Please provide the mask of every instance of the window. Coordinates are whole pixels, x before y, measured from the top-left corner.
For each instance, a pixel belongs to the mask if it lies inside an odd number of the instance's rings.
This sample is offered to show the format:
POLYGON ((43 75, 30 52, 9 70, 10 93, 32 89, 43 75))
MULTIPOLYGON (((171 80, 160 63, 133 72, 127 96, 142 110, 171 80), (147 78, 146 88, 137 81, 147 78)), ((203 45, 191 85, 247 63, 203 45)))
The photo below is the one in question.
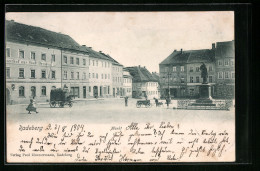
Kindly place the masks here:
POLYGON ((34 60, 36 59, 36 56, 35 52, 31 52, 31 59, 34 60))
POLYGON ((200 68, 198 67, 196 67, 196 72, 199 72, 200 70, 200 68))
POLYGON ((11 57, 11 55, 10 48, 6 48, 6 57, 11 57))
POLYGON ((83 72, 83 77, 84 81, 86 78, 86 74, 87 73, 83 72))
POLYGON ((64 71, 64 79, 67 79, 67 71, 64 71))
POLYGON ((223 61, 222 60, 218 60, 218 65, 221 66, 223 65, 223 61))
POLYGON ((35 78, 35 70, 33 68, 31 71, 31 78, 35 78))
POLYGON ((64 64, 67 64, 67 56, 64 56, 64 64))
POLYGON ((107 74, 105 74, 105 79, 107 79, 107 74))
POLYGON ((22 86, 20 86, 19 89, 19 97, 24 97, 25 93, 24 91, 24 87, 22 86))
POLYGON ((218 79, 223 79, 223 72, 218 72, 218 79))
POLYGON ((91 63, 91 62, 90 58, 89 61, 89 67, 91 63))
POLYGON ((225 66, 228 66, 229 64, 229 59, 225 59, 224 62, 225 66))
POLYGON ((24 78, 24 69, 23 68, 19 68, 19 78, 24 78))
POLYGON ((213 67, 211 66, 209 66, 209 71, 213 71, 213 67))
POLYGON ((225 79, 229 79, 229 72, 225 72, 225 79))
POLYGON ((83 65, 86 65, 86 59, 83 59, 83 65))
POLYGON ((190 77, 190 83, 193 83, 193 77, 190 77))
POLYGON ((56 77, 56 72, 54 71, 52 71, 52 79, 55 79, 56 77))
POLYGON ((46 71, 44 70, 42 70, 42 73, 41 78, 46 78, 46 71))
POLYGON ((190 72, 193 72, 193 67, 190 67, 190 72))
POLYGON ((76 58, 76 64, 79 65, 79 58, 76 58))
POLYGON ((89 73, 89 78, 91 78, 91 73, 89 73))
POLYGON ((184 66, 181 66, 181 72, 184 72, 184 66))
POLYGON ((23 50, 19 50, 19 58, 24 58, 24 51, 23 50))
POLYGON ((36 88, 37 87, 33 86, 31 88, 31 97, 35 97, 36 95, 36 88))
POLYGON ((173 67, 173 72, 176 72, 176 67, 173 67))
POLYGON ((71 72, 71 79, 74 79, 74 72, 71 72))
POLYGON ((6 77, 9 78, 10 78, 10 68, 6 68, 6 77))
POLYGON ((212 83, 213 77, 211 76, 209 76, 209 82, 212 83))
POLYGON ((51 62, 55 62, 55 55, 53 53, 51 56, 51 62))
POLYGON ((234 66, 234 60, 232 58, 230 61, 230 65, 233 66, 234 66))
POLYGON ((231 78, 234 79, 235 79, 235 72, 231 72, 231 78))
POLYGON ((42 86, 41 90, 41 94, 42 96, 46 96, 46 87, 44 86, 42 86))
POLYGON ((79 73, 80 72, 75 73, 77 74, 77 80, 79 80, 79 76, 80 78, 79 73))
POLYGON ((98 59, 96 62, 96 66, 98 66, 98 59))
POLYGON ((196 83, 199 83, 199 77, 197 75, 196 79, 196 83))
POLYGON ((184 77, 182 75, 181 79, 181 83, 184 83, 184 77))
POLYGON ((42 61, 46 61, 46 54, 41 54, 41 59, 42 61))
POLYGON ((95 66, 95 61, 93 59, 92 63, 93 61, 93 66, 95 66))
POLYGON ((74 64, 74 58, 72 57, 70 57, 70 64, 74 64))
POLYGON ((96 73, 96 77, 98 80, 98 73, 96 73))

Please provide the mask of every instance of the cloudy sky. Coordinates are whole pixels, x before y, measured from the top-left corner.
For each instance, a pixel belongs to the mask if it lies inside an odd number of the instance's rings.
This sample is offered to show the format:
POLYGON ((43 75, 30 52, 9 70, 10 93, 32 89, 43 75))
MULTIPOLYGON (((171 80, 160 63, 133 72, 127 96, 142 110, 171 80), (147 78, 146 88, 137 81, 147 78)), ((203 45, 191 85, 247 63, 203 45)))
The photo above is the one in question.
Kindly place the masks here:
POLYGON ((138 66, 136 65, 146 66, 150 72, 159 71, 159 63, 172 53, 175 49, 179 50, 204 49, 209 49, 214 42, 234 40, 234 12, 224 12, 90 12, 42 13, 6 13, 6 19, 26 24, 40 27, 57 32, 69 35, 80 44, 92 47, 95 51, 102 51, 112 57, 125 66, 138 66))

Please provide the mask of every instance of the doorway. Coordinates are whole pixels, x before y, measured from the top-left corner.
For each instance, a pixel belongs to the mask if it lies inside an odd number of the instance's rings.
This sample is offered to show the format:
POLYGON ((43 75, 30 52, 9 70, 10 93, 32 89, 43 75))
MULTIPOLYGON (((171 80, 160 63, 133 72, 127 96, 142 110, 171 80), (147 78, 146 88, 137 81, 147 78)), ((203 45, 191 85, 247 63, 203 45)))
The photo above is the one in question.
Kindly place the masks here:
POLYGON ((83 86, 83 98, 86 98, 86 86, 83 86))
POLYGON ((96 86, 93 87, 93 92, 94 98, 97 98, 98 96, 98 87, 96 86))
POLYGON ((6 89, 6 104, 9 105, 11 101, 10 98, 10 93, 9 89, 6 89))

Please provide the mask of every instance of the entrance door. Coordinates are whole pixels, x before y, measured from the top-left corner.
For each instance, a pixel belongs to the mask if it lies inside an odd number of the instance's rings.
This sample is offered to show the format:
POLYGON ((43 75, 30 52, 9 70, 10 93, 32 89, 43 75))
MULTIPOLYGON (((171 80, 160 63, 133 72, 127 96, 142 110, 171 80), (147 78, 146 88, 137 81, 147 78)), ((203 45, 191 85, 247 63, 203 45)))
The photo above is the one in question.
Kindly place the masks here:
POLYGON ((115 88, 113 88, 113 95, 115 98, 115 88))
POLYGON ((9 89, 6 89, 6 104, 9 105, 10 103, 10 93, 9 89))
POLYGON ((103 93, 102 88, 104 87, 100 86, 100 96, 103 96, 103 93))
POLYGON ((93 88, 93 95, 96 99, 98 96, 98 88, 99 87, 95 86, 93 88))
POLYGON ((79 98, 80 97, 79 94, 79 87, 71 87, 71 93, 74 97, 75 99, 75 97, 79 98))
POLYGON ((83 98, 86 98, 86 86, 83 86, 83 98))

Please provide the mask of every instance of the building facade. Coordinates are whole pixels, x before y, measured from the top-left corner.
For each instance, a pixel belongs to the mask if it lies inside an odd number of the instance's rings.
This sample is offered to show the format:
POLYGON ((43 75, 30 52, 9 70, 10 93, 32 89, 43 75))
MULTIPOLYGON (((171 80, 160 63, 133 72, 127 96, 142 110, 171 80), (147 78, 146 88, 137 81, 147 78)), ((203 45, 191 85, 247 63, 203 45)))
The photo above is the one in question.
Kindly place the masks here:
POLYGON ((135 67, 128 67, 126 68, 130 73, 133 78, 132 85, 132 97, 135 98, 146 98, 150 99, 157 98, 159 97, 159 93, 158 89, 159 85, 157 79, 153 77, 153 76, 145 67, 137 66, 135 67))
POLYGON ((119 97, 123 96, 123 65, 120 64, 116 62, 113 62, 112 65, 112 70, 113 86, 113 97, 119 97))
POLYGON ((6 21, 6 41, 5 45, 6 63, 6 104, 28 103, 31 98, 35 98, 39 102, 48 102, 50 98, 50 90, 57 88, 67 88, 74 97, 75 98, 111 97, 114 95, 112 91, 114 87, 119 93, 122 85, 123 66, 117 62, 111 57, 101 52, 96 52, 89 47, 79 45, 78 43, 69 36, 44 29, 19 23, 12 21, 6 21), (113 75, 119 78, 113 84, 113 75), (115 64, 119 69, 115 71, 113 69, 115 64))
POLYGON ((161 97, 166 97, 169 95, 174 98, 199 98, 199 85, 201 85, 203 81, 201 74, 200 67, 203 63, 206 65, 208 74, 207 81, 211 86, 212 96, 222 98, 226 96, 232 97, 234 85, 234 49, 231 45, 233 41, 228 42, 218 42, 216 48, 214 42, 212 45, 212 49, 193 50, 185 51, 181 50, 179 51, 175 50, 172 54, 159 64, 160 72, 161 97), (228 46, 230 50, 226 50, 228 46))
POLYGON ((129 72, 130 71, 127 71, 124 67, 123 72, 123 94, 122 94, 123 96, 132 97, 132 78, 133 78, 129 72))
POLYGON ((216 77, 215 96, 219 98, 223 97, 230 98, 234 98, 235 96, 235 58, 234 41, 230 41, 226 42, 217 42, 216 45, 216 54, 215 52, 216 60, 216 65, 215 63, 216 69, 216 77))

